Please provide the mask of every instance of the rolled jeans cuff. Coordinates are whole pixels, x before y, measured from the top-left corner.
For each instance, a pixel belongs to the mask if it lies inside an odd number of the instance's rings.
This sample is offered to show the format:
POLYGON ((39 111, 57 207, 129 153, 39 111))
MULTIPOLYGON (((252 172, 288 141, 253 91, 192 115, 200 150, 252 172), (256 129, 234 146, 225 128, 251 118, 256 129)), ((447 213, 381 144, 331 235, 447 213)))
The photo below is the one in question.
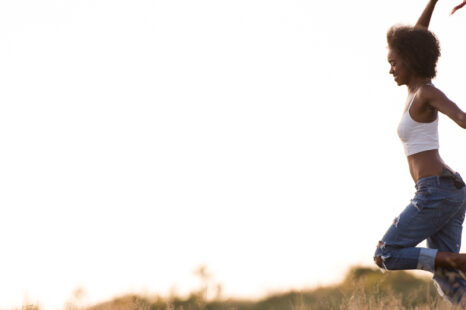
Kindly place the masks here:
POLYGON ((437 249, 425 248, 421 248, 419 256, 418 261, 417 269, 433 272, 435 271, 435 258, 438 251, 437 249))

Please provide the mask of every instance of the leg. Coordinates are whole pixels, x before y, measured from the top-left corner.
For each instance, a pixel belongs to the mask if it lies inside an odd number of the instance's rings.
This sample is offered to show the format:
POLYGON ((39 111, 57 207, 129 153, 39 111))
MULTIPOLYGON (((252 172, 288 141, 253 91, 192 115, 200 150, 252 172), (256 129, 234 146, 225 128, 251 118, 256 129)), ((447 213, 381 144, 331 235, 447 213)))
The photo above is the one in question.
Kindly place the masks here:
POLYGON ((438 269, 447 268, 452 268, 457 269, 466 275, 466 254, 447 252, 438 251, 436 256, 435 259, 435 270, 437 271, 438 269))
POLYGON ((379 244, 375 254, 375 262, 383 268, 391 270, 420 269, 435 272, 435 260, 439 248, 442 252, 458 252, 461 241, 461 229, 464 218, 466 189, 458 190, 452 178, 440 177, 428 177, 418 181, 416 185, 417 191, 414 198, 389 229, 379 244), (417 244, 428 238, 431 245, 427 248, 416 248, 417 244))
POLYGON ((374 259, 379 267, 390 270, 422 269, 434 272, 434 263, 437 250, 428 248, 419 248, 415 246, 419 243, 435 233, 435 225, 431 224, 437 216, 437 209, 422 207, 414 198, 413 200, 393 223, 380 242, 377 248, 374 259))
POLYGON ((438 251, 435 261, 436 267, 434 274, 433 280, 436 285, 438 292, 446 299, 452 303, 466 305, 466 279, 464 276, 466 273, 466 254, 453 253, 449 252, 444 252, 438 251))
POLYGON ((462 225, 464 220, 466 204, 466 188, 457 187, 464 184, 458 174, 447 176, 423 178, 416 183, 417 192, 411 203, 389 229, 377 248, 375 260, 378 265, 386 269, 421 269, 430 271, 434 273, 434 280, 442 296, 454 304, 466 305, 466 281, 461 272, 466 273, 466 254, 459 254, 461 242, 462 225), (427 239, 428 248, 424 249, 415 247, 420 241, 427 239))
POLYGON ((462 272, 466 275, 466 254, 459 254, 461 242, 462 226, 464 218, 464 210, 460 209, 446 225, 437 233, 427 239, 427 245, 431 248, 435 248, 439 250, 435 260, 435 270, 433 279, 440 294, 451 302, 457 304, 463 301, 466 294, 466 280, 463 276, 462 272))

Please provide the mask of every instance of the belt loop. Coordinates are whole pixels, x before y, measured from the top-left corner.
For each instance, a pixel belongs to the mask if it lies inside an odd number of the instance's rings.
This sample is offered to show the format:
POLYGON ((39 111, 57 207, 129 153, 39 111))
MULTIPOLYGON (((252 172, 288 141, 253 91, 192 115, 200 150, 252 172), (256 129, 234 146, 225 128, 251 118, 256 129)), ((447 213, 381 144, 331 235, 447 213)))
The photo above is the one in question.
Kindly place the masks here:
POLYGON ((437 182, 437 186, 440 186, 440 176, 437 176, 436 178, 437 182))

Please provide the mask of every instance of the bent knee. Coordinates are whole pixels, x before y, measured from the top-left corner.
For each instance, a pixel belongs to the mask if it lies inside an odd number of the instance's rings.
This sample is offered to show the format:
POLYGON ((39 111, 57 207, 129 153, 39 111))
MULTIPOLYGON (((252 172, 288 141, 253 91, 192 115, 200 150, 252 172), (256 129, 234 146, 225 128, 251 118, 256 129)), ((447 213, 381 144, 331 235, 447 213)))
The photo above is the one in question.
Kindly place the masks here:
POLYGON ((376 252, 373 258, 374 261, 377 266, 382 269, 387 269, 385 263, 384 264, 383 249, 385 248, 385 244, 383 241, 379 241, 378 243, 376 252))
POLYGON ((374 256, 374 258, 373 258, 376 265, 380 268, 385 269, 384 262, 383 263, 383 258, 380 256, 374 256))

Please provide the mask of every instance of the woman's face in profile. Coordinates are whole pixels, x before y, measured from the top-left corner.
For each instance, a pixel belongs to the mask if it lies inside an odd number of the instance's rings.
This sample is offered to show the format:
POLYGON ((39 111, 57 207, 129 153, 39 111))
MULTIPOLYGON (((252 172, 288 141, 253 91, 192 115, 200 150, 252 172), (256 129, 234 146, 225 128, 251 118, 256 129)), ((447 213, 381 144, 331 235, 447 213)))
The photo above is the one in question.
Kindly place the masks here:
POLYGON ((408 67, 401 57, 395 50, 391 49, 389 49, 387 59, 390 65, 390 69, 389 73, 393 76, 395 81, 399 86, 403 85, 407 85, 411 75, 410 71, 408 67))

